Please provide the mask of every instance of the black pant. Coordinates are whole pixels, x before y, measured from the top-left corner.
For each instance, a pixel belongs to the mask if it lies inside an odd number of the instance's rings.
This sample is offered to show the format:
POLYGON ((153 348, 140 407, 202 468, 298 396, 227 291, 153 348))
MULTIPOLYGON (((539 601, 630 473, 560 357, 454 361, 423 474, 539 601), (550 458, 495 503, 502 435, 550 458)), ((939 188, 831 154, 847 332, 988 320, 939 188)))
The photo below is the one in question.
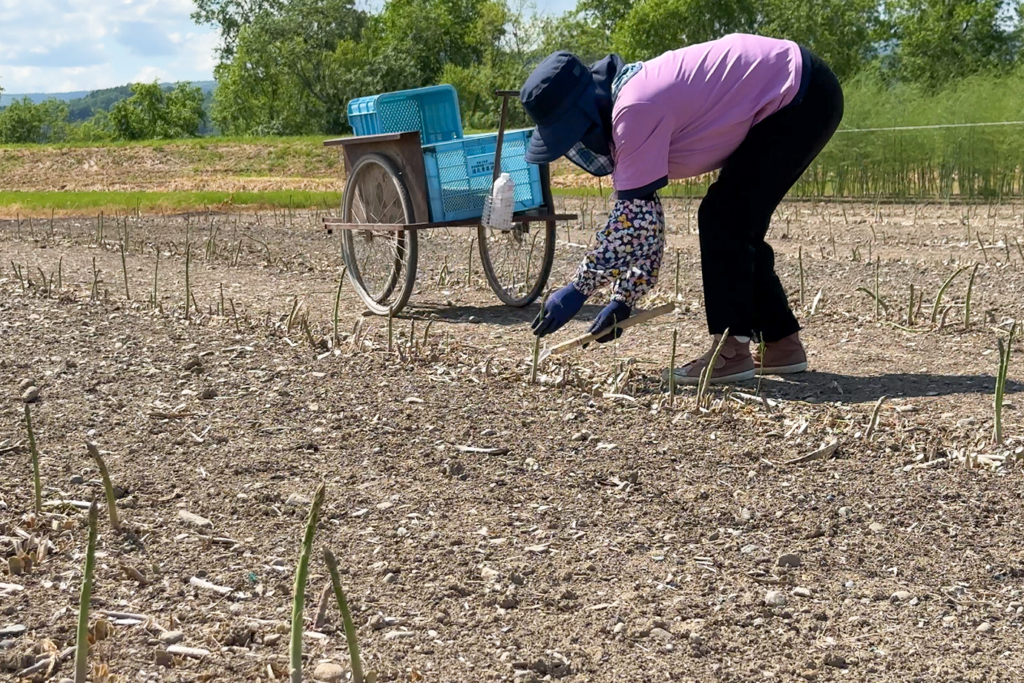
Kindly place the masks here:
POLYGON ((843 114, 843 94, 839 83, 829 67, 817 57, 807 52, 811 66, 810 78, 802 100, 771 115, 752 128, 743 142, 727 160, 699 207, 698 217, 705 305, 709 330, 714 335, 729 329, 731 335, 756 336, 766 342, 773 342, 799 331, 800 326, 789 306, 785 291, 774 269, 774 252, 764 239, 769 228, 771 216, 786 194, 829 140, 838 126, 843 114))

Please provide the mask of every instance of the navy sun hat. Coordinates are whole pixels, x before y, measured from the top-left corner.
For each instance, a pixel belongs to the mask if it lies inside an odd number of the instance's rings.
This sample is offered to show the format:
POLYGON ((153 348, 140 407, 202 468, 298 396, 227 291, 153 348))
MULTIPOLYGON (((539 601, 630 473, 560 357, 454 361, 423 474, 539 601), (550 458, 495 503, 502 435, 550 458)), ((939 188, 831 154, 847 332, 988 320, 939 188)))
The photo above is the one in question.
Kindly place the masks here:
POLYGON ((550 163, 567 153, 583 136, 591 125, 599 122, 594 95, 596 87, 591 71, 576 55, 562 50, 548 56, 530 74, 520 92, 520 99, 524 108, 536 125, 525 158, 527 162, 537 164, 550 163))

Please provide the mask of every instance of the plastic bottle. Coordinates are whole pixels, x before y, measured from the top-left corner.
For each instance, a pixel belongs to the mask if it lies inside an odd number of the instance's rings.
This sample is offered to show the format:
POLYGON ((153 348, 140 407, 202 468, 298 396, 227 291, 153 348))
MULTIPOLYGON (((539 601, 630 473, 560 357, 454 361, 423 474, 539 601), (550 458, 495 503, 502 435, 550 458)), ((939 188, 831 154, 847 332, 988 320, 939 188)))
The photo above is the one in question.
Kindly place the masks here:
POLYGON ((507 230, 511 228, 515 202, 515 184, 509 173, 501 173, 498 179, 494 182, 491 192, 485 199, 482 223, 485 227, 501 230, 507 230))

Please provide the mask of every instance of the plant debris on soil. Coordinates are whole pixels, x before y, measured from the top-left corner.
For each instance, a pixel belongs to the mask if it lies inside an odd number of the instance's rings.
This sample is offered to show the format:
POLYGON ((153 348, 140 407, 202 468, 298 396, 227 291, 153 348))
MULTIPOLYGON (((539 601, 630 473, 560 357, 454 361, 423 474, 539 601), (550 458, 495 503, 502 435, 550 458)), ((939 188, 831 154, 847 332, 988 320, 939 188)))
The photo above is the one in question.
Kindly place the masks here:
MULTIPOLYGON (((992 440, 999 341, 1024 319, 1024 230, 1020 207, 786 203, 771 224, 777 269, 803 324, 811 371, 710 389, 709 408, 697 408, 695 391, 681 386, 673 401, 661 378, 677 330, 679 365, 707 351, 694 201, 666 201, 669 235, 661 281, 647 306, 676 300, 677 312, 628 331, 619 341, 548 359, 530 384, 531 321, 539 304, 517 310, 500 305, 478 266, 466 282, 465 257, 473 231, 421 233, 417 290, 394 324, 393 352, 388 352, 387 320, 366 316, 349 282, 342 285, 337 339, 331 319, 341 267, 340 238, 319 228, 320 212, 117 217, 99 229, 96 217, 0 223, 0 464, 0 680, 56 680, 70 676, 90 500, 106 506, 102 477, 85 444, 94 443, 109 470, 122 530, 114 533, 102 509, 89 632, 92 681, 287 680, 292 590, 306 516, 319 483, 327 485, 306 586, 304 673, 307 680, 347 680, 348 652, 340 615, 331 603, 318 624, 318 599, 330 582, 322 550, 337 555, 366 670, 382 681, 1024 681, 1024 616, 1022 334, 1013 341, 1002 416, 1003 444, 992 440), (43 486, 42 511, 33 512, 33 477, 24 417, 29 404, 43 486), (978 263, 966 321, 969 270, 952 281, 932 315, 937 291, 957 269, 978 263), (189 300, 185 296, 186 243, 191 244, 189 300)), ((560 227, 551 287, 567 282, 608 207, 595 199, 566 199, 582 223, 560 227)), ((581 333, 605 302, 597 295, 548 345, 581 333)))

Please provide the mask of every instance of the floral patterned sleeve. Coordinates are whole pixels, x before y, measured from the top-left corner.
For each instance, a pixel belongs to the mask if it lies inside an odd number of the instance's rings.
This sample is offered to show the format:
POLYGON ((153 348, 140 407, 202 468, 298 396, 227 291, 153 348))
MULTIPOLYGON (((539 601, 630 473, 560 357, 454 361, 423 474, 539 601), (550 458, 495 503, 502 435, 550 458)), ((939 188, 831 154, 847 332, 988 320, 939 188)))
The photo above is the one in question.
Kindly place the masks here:
POLYGON ((618 300, 631 307, 653 288, 658 278, 665 243, 663 210, 659 198, 649 198, 615 201, 606 226, 597 233, 598 244, 584 259, 577 269, 572 281, 577 290, 588 296, 609 282, 613 283, 612 300, 618 300))

